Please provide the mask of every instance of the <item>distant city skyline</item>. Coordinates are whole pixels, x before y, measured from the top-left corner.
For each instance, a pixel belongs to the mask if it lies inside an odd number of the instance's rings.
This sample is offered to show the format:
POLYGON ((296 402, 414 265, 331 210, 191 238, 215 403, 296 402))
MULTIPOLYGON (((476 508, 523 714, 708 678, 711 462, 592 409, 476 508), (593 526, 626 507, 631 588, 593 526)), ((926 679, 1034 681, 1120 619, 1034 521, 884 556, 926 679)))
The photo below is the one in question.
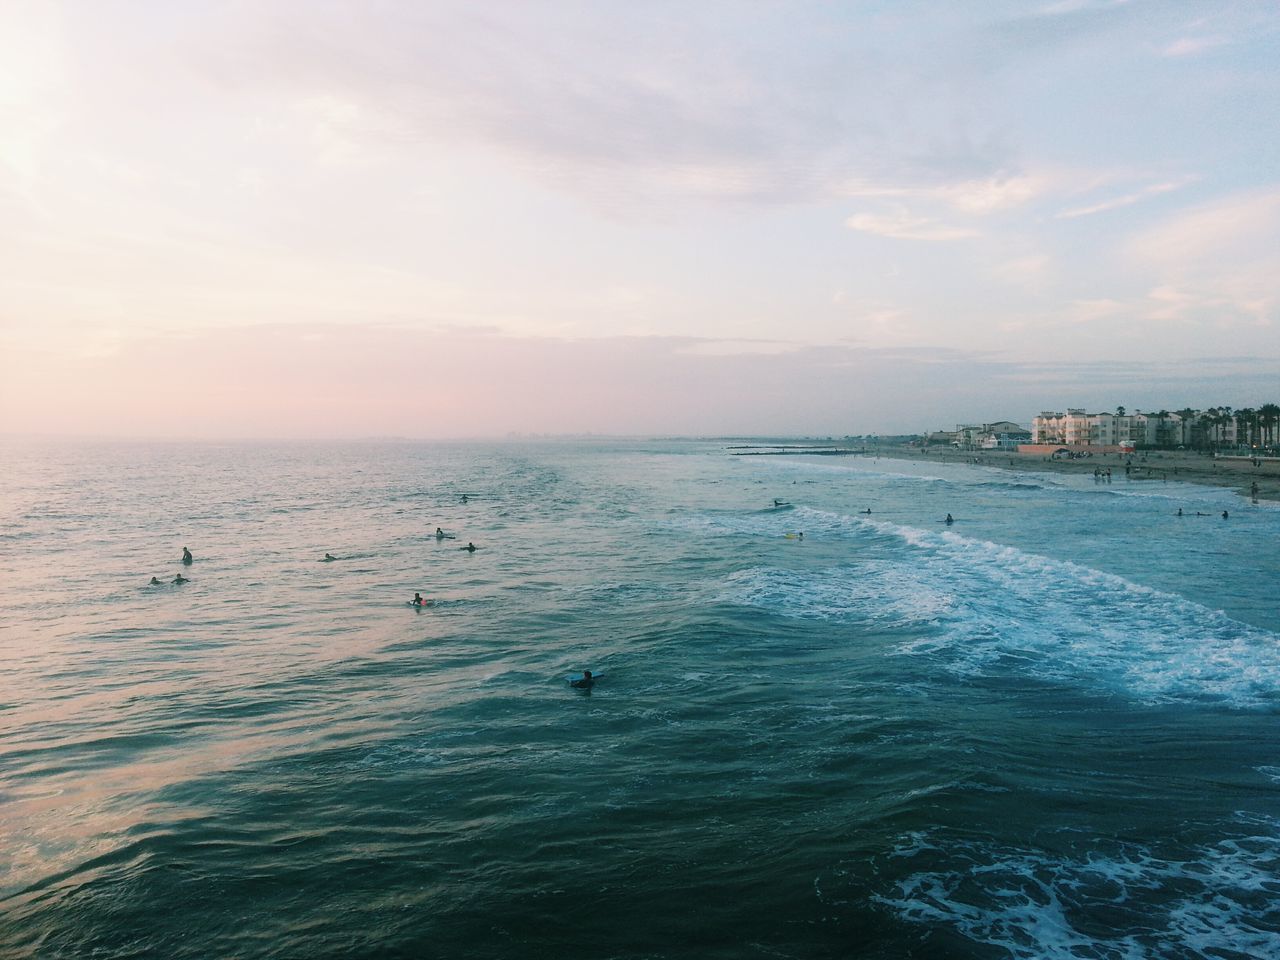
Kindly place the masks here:
POLYGON ((964 4, 386 3, 16 2, 0 15, 0 434, 178 438, 479 437, 520 433, 640 435, 829 435, 924 432, 952 422, 1029 419, 1056 404, 1104 409, 1270 403, 1280 375, 1280 7, 1126 0, 964 4))

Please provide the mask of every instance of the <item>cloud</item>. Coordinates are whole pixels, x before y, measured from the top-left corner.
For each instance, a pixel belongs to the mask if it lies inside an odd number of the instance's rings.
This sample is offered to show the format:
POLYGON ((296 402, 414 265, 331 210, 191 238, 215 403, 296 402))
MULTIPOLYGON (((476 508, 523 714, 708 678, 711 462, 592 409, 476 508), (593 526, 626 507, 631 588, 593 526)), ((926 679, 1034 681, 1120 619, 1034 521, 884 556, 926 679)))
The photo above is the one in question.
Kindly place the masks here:
POLYGON ((1054 216, 1058 219, 1072 219, 1096 214, 1133 205, 1156 196, 1173 192, 1183 188, 1197 179, 1193 177, 1185 177, 1181 179, 1152 184, 1134 192, 1105 200, 1083 207, 1079 207, 1061 211, 1054 216))
POLYGON ((1153 263, 1183 267, 1226 260, 1245 262, 1262 257, 1273 259, 1280 248, 1280 185, 1236 194, 1174 215, 1134 237, 1127 246, 1131 255, 1153 263))
POLYGON ((1181 38, 1167 45, 1161 52, 1164 57, 1183 57, 1196 55, 1208 50, 1224 45, 1229 42, 1225 37, 1217 36, 1202 36, 1181 38))
POLYGON ((853 215, 846 220, 847 226, 858 231, 898 239, 933 241, 952 241, 973 238, 980 235, 977 231, 967 228, 950 226, 928 218, 914 216, 902 209, 893 213, 883 214, 862 213, 853 215))

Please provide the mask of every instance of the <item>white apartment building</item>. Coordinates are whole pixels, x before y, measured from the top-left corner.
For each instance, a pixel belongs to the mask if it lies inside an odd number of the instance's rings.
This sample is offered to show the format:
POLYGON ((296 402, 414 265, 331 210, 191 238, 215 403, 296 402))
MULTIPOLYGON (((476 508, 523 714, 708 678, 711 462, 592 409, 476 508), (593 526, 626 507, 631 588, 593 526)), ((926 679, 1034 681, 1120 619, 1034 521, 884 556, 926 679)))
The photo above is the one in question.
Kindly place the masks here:
POLYGON ((1066 412, 1044 411, 1032 421, 1033 442, 1071 446, 1114 446, 1129 445, 1154 447, 1166 442, 1170 435, 1177 437, 1180 418, 1174 413, 1162 417, 1140 413, 1124 415, 1110 413, 1088 414, 1083 408, 1069 408, 1066 412))

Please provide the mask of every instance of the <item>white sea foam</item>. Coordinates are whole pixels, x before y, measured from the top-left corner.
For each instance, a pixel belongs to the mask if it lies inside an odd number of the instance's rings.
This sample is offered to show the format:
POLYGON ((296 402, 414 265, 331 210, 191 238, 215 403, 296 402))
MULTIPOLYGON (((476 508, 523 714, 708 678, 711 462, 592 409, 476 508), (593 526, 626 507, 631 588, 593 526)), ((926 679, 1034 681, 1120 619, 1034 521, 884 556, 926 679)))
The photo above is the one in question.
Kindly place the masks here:
POLYGON ((1049 559, 1016 548, 965 537, 951 530, 932 531, 807 509, 802 517, 807 528, 856 538, 897 539, 906 549, 887 559, 852 558, 847 565, 816 570, 753 568, 732 575, 721 589, 720 600, 759 607, 784 617, 866 623, 876 628, 902 628, 913 634, 895 647, 899 655, 927 656, 951 672, 969 676, 1014 668, 1053 682, 1101 684, 1149 701, 1213 698, 1241 708, 1275 704, 1280 697, 1280 637, 1180 597, 1067 561, 1049 559))
POLYGON ((1280 957, 1280 878, 1280 839, 1275 822, 1269 818, 1241 817, 1241 834, 1192 851, 1185 859, 1165 859, 1137 845, 1071 859, 1027 851, 996 849, 984 844, 910 834, 889 858, 927 861, 925 868, 897 882, 895 890, 872 898, 906 920, 924 925, 949 925, 972 941, 1001 948, 1020 960, 1074 960, 1083 956, 1116 960, 1155 960, 1166 957, 1280 957), (1092 917, 1105 910, 1111 932, 1103 939, 1092 917))

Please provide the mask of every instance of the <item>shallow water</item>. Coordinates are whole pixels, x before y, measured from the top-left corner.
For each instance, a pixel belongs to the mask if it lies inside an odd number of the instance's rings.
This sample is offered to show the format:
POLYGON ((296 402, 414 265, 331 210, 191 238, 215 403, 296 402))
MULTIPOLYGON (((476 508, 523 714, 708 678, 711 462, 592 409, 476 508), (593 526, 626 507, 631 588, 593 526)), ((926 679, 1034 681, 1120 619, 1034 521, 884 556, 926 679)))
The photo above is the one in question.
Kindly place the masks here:
POLYGON ((735 457, 717 443, 6 445, 0 496, 0 955, 20 957, 974 957, 1127 958, 1280 956, 1280 616, 1280 511, 1212 488, 998 473, 970 466, 855 458, 735 457), (587 667, 608 674, 590 694, 570 690, 564 678, 587 667), (416 589, 435 601, 424 610, 405 604, 416 589))

